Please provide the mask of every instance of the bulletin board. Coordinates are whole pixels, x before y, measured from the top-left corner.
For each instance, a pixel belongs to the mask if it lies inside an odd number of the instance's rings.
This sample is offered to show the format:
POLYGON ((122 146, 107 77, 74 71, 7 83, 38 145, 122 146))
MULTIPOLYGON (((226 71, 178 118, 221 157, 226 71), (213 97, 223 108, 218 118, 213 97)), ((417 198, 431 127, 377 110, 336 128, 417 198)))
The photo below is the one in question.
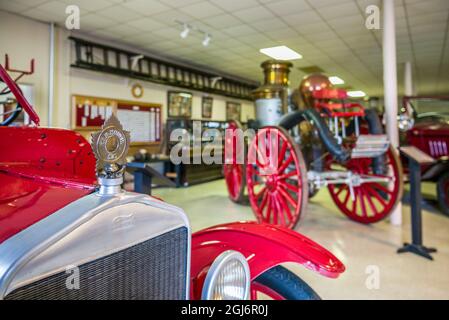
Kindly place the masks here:
POLYGON ((158 104, 144 103, 132 101, 104 98, 86 96, 72 95, 72 128, 76 131, 83 133, 99 130, 106 119, 113 113, 114 113, 122 124, 125 130, 130 131, 131 139, 131 145, 149 145, 161 143, 162 121, 161 117, 162 106, 158 104))

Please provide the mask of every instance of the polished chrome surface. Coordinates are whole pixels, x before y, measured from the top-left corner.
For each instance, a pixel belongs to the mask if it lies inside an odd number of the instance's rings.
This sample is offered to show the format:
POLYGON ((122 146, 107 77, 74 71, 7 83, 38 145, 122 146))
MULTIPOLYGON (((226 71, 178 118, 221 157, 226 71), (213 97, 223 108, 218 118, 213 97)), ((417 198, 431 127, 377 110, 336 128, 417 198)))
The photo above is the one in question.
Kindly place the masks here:
POLYGON ((190 229, 188 220, 185 214, 181 209, 145 195, 126 192, 121 192, 113 196, 104 197, 96 193, 83 197, 3 242, 0 246, 0 299, 13 290, 53 274, 63 271, 69 266, 82 264, 126 248, 180 227, 185 226, 189 229, 188 262, 186 279, 187 283, 186 298, 188 298, 190 273, 190 229))
POLYGON ((268 99, 259 99, 255 101, 256 111, 256 116, 259 123, 262 126, 276 125, 279 121, 283 114, 283 104, 281 98, 272 98, 268 99))
MULTIPOLYGON (((202 293, 202 300, 209 300, 214 299, 214 295, 218 280, 222 276, 232 276, 232 274, 223 274, 229 272, 235 272, 239 270, 233 270, 229 267, 232 263, 236 263, 237 267, 241 268, 242 273, 241 276, 244 277, 244 285, 243 283, 244 292, 242 295, 242 300, 245 300, 249 298, 250 288, 250 272, 248 263, 245 257, 239 252, 231 250, 228 250, 219 255, 214 261, 209 269, 204 282, 202 293)), ((236 286, 236 284, 232 284, 230 285, 236 286)))
POLYGON ((355 147, 351 151, 351 159, 360 158, 374 158, 382 155, 386 153, 390 146, 390 144, 387 136, 383 134, 379 134, 373 135, 365 134, 367 135, 359 135, 356 142, 355 147))
POLYGON ((122 176, 117 178, 112 179, 112 178, 99 177, 98 180, 99 186, 98 194, 101 196, 112 196, 118 194, 123 191, 122 190, 121 186, 123 183, 123 178, 122 176))

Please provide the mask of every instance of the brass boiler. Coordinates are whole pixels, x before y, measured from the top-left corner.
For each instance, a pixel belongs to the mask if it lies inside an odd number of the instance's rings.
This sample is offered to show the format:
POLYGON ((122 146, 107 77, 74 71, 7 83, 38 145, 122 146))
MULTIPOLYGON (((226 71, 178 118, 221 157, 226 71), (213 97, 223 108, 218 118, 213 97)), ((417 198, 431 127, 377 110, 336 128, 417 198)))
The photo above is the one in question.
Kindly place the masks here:
POLYGON ((272 125, 276 125, 282 116, 288 112, 288 107, 289 101, 288 97, 289 93, 289 77, 290 69, 293 65, 288 61, 269 60, 262 63, 261 66, 264 71, 264 84, 252 92, 253 97, 255 101, 256 111, 256 118, 261 126, 272 125))

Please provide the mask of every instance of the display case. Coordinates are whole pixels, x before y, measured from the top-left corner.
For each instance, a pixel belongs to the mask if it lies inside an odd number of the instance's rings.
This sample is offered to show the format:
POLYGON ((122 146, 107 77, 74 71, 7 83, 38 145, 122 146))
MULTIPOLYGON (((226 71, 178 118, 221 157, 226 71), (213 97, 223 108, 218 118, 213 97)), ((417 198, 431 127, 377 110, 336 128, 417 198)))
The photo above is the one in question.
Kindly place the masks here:
MULTIPOLYGON (((193 144, 194 140, 190 138, 190 159, 189 164, 183 163, 180 166, 181 184, 185 186, 210 181, 223 177, 221 164, 208 164, 204 163, 203 159, 197 159, 202 155, 205 148, 210 147, 213 142, 220 138, 218 132, 222 138, 228 122, 220 121, 206 121, 187 119, 167 119, 166 125, 168 152, 170 153, 172 149, 179 141, 171 141, 170 137, 174 129, 184 129, 192 138, 194 129, 194 121, 201 125, 201 154, 198 152, 194 154, 193 149, 193 144), (207 129, 217 129, 206 132, 207 129)), ((219 157, 215 152, 220 152, 219 158, 222 158, 222 153, 223 149, 222 144, 218 151, 215 146, 211 152, 214 157, 219 157)))

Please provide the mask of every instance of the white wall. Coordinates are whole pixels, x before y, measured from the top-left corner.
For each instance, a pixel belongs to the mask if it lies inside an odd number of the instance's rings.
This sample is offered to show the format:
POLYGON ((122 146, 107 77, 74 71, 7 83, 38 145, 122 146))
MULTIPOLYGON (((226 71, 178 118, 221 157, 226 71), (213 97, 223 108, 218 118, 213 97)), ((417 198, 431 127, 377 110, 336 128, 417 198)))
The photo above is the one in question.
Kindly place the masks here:
POLYGON ((48 95, 49 42, 49 25, 15 15, 0 11, 0 63, 4 65, 4 58, 5 54, 9 55, 12 68, 21 69, 30 69, 30 59, 35 58, 35 73, 29 76, 25 76, 18 83, 33 85, 34 106, 41 119, 41 125, 47 125, 48 95))
MULTIPOLYGON (((193 92, 192 111, 192 119, 201 119, 202 115, 201 104, 202 98, 206 93, 173 87, 164 86, 148 82, 134 80, 117 76, 89 71, 80 69, 72 68, 70 71, 70 93, 73 94, 94 96, 101 97, 161 104, 163 107, 163 122, 167 117, 167 91, 172 90, 193 92), (134 98, 131 93, 131 85, 136 82, 143 86, 144 91, 143 96, 138 99, 134 98)), ((244 122, 249 118, 254 118, 254 108, 253 103, 249 101, 229 98, 217 95, 208 95, 214 98, 213 105, 213 111, 211 120, 226 120, 226 101, 236 101, 242 103, 242 113, 241 118, 244 122)))
MULTIPOLYGON (((69 66, 74 57, 73 43, 67 39, 70 34, 67 30, 60 28, 55 28, 55 73, 54 110, 52 126, 70 128, 71 124, 71 95, 75 94, 162 104, 163 108, 163 122, 167 116, 167 90, 185 90, 175 87, 169 87, 138 80, 144 89, 143 98, 135 99, 131 94, 131 86, 136 80, 106 74, 72 68, 69 66)), ((13 67, 22 68, 27 68, 30 58, 36 58, 36 71, 34 75, 25 77, 22 82, 34 85, 35 106, 40 116, 42 125, 47 125, 48 113, 49 37, 50 39, 49 25, 15 15, 0 11, 0 62, 6 52, 10 55, 13 67), (5 33, 4 30, 13 30, 5 33)), ((240 102, 242 106, 241 121, 255 117, 254 105, 251 101, 235 99, 217 95, 210 95, 214 98, 212 120, 226 120, 226 101, 240 102)), ((201 119, 201 98, 205 93, 189 90, 184 91, 193 92, 192 119, 201 119)), ((89 39, 95 41, 95 37, 89 39)))

